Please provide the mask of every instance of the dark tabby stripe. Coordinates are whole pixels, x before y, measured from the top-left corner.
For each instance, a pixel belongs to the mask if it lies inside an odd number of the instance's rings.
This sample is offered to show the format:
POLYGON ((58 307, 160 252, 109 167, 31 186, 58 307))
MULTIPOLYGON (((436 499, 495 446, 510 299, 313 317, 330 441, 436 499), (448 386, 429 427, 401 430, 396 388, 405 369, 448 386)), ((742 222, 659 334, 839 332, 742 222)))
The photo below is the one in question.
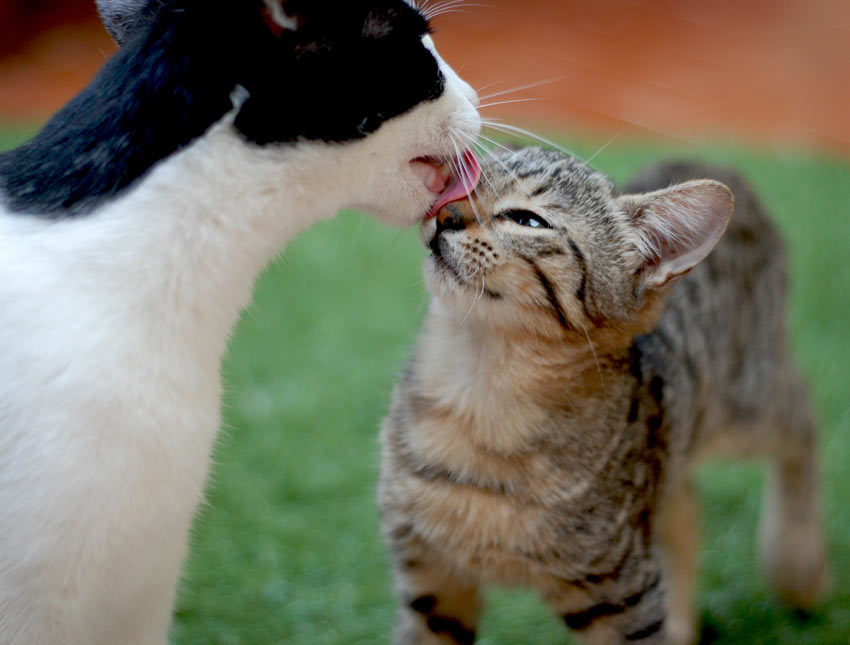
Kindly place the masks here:
POLYGON ((409 606, 415 611, 426 616, 426 624, 429 630, 436 634, 444 634, 451 638, 454 642, 460 645, 473 645, 476 635, 475 630, 465 627, 461 621, 454 618, 438 615, 434 613, 438 600, 432 593, 417 598, 410 602, 409 606))
POLYGON ((546 293, 549 302, 554 313, 564 331, 569 332, 575 331, 568 320, 552 283, 539 266, 533 259, 523 256, 519 256, 530 265, 535 272, 537 278, 546 293))
POLYGON ((538 197, 551 189, 551 184, 547 182, 543 184, 528 194, 528 198, 533 198, 538 197))
POLYGON ((602 617, 615 615, 625 611, 625 606, 604 602, 583 611, 564 615, 563 618, 567 626, 571 629, 578 631, 583 630, 590 626, 593 622, 602 617))
POLYGON ((581 303, 586 317, 590 320, 594 320, 594 317, 590 314, 586 300, 587 294, 588 270, 586 258, 584 254, 573 239, 569 239, 568 243, 579 267, 581 271, 581 278, 579 286, 576 291, 576 297, 581 303))
POLYGON ((656 576, 645 588, 626 598, 619 603, 603 602, 582 611, 566 614, 562 617, 569 628, 578 631, 586 629, 594 622, 600 618, 612 616, 620 614, 640 603, 645 596, 657 588, 660 583, 660 576, 656 576))
POLYGON ((434 615, 428 617, 426 623, 430 631, 436 634, 447 634, 457 645, 471 645, 475 642, 476 633, 474 630, 467 628, 457 619, 434 615))
POLYGON ((424 481, 431 482, 439 482, 454 486, 473 488, 479 491, 493 494, 499 496, 505 496, 509 491, 503 483, 491 484, 475 478, 465 477, 440 465, 424 463, 417 460, 415 455, 399 433, 392 433, 389 439, 401 464, 408 473, 424 481))
POLYGON ((438 601, 434 595, 428 594, 430 595, 421 596, 410 602, 410 607, 415 611, 427 615, 432 613, 438 601))
POLYGON ((625 640, 632 641, 641 640, 650 637, 660 631, 664 624, 664 620, 661 619, 643 628, 625 635, 625 640))

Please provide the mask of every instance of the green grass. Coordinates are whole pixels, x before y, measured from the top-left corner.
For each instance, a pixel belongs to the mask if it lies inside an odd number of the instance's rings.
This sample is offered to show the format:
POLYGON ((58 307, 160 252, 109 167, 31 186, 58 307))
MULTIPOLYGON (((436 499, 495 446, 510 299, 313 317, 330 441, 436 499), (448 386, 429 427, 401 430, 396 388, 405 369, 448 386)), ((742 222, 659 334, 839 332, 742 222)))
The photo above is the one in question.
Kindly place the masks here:
MULTIPOLYGON (((207 505, 197 520, 173 632, 174 644, 370 644, 387 642, 395 611, 388 561, 379 533, 374 494, 378 461, 377 427, 389 401, 391 387, 415 337, 428 300, 420 276, 421 250, 414 231, 394 231, 358 214, 346 214, 298 237, 258 283, 255 300, 237 329, 223 370, 228 392, 224 403, 225 429, 220 439, 207 505)), ((822 419, 827 532, 833 567, 834 591, 812 617, 805 621, 784 609, 764 585, 755 560, 754 534, 761 487, 761 469, 749 464, 711 465, 699 474, 705 532, 697 599, 707 643, 842 643, 850 641, 850 351, 850 163, 804 153, 766 153, 733 146, 693 146, 682 148, 635 142, 612 144, 593 163, 622 181, 645 162, 673 153, 735 165, 748 175, 787 236, 791 250, 793 282, 792 330, 795 349, 812 386, 822 419)), ((567 631, 529 592, 497 590, 491 594, 480 641, 488 645, 564 643, 567 631)), ((570 142, 579 155, 588 156, 597 149, 593 143, 570 142)), ((21 138, 0 135, 0 147, 21 138)))

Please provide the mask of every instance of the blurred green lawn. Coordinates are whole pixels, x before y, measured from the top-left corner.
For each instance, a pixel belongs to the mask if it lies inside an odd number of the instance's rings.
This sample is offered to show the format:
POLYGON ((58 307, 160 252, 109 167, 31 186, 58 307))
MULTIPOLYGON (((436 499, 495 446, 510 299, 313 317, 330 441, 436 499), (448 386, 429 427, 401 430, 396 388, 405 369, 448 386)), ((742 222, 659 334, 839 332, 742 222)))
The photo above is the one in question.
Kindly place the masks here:
MULTIPOLYGON (((225 428, 220 438, 208 501, 197 521, 173 631, 174 644, 386 644, 394 621, 395 606, 387 557, 380 538, 374 494, 378 462, 377 428, 386 408, 394 378, 408 354, 428 302, 419 271, 424 252, 414 231, 392 230, 358 214, 349 213, 300 235, 258 282, 254 305, 244 314, 223 369, 227 392, 224 404, 225 428)), ((850 162, 791 151, 765 153, 732 145, 664 146, 652 143, 618 142, 595 157, 592 164, 623 182, 641 165, 662 156, 679 155, 733 165, 746 172, 785 233, 791 249, 793 284, 792 330, 796 353, 809 377, 822 420, 827 534, 833 567, 833 591, 819 610, 807 620, 784 609, 762 582, 755 559, 754 536, 761 489, 761 468, 751 464, 721 464, 703 468, 698 479, 703 501, 704 540, 697 596, 704 643, 850 643, 850 389, 850 320, 850 162)), ((518 591, 492 591, 479 642, 489 645, 554 644, 567 640, 566 629, 529 593, 518 591)), ((568 145, 584 158, 594 154, 600 142, 570 141, 568 145)), ((0 150, 23 137, 7 130, 0 138, 0 150)))

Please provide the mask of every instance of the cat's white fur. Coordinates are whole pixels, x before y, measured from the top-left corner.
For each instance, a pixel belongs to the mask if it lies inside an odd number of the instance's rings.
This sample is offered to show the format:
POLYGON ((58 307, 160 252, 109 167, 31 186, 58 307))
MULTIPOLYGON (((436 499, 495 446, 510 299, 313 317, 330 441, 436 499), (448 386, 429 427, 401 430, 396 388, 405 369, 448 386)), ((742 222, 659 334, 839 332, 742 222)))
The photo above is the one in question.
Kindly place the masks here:
POLYGON ((345 207, 363 208, 396 225, 410 225, 422 218, 433 198, 407 163, 416 156, 454 154, 450 133, 453 128, 477 136, 476 94, 441 61, 447 84, 443 96, 390 121, 363 140, 342 144, 309 143, 263 148, 245 144, 231 127, 232 113, 189 146, 158 164, 138 185, 90 215, 59 221, 8 213, 0 204, 0 643, 28 645, 67 643, 94 645, 165 643, 192 516, 202 497, 219 422, 220 361, 240 310, 249 302, 255 277, 297 232, 345 207))

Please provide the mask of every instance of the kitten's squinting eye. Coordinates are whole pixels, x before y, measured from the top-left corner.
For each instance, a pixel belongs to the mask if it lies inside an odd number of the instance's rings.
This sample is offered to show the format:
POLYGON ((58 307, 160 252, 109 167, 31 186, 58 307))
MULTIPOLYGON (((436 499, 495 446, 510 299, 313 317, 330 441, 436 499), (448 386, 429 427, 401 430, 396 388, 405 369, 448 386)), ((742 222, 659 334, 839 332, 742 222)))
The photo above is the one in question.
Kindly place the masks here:
POLYGON ((545 220, 531 211, 521 210, 513 210, 500 214, 500 217, 509 219, 520 225, 535 228, 552 228, 550 224, 545 220))

